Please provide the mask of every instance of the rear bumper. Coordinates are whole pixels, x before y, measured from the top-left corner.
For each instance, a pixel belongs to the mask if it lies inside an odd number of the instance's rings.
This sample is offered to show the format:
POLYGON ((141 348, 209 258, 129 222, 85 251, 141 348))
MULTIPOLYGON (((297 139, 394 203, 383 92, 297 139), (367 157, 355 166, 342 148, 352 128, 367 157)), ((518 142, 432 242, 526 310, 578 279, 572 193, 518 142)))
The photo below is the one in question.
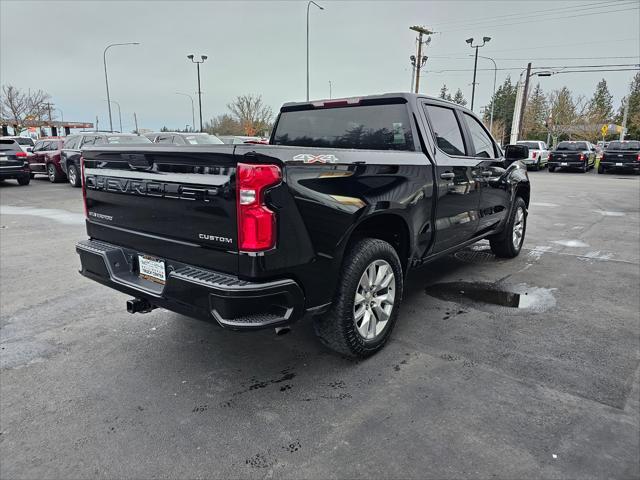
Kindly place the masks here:
POLYGON ((640 162, 616 162, 600 161, 600 166, 606 169, 626 170, 631 171, 640 171, 640 162))
POLYGON ((580 161, 578 160, 574 161, 571 160, 567 161, 549 161, 548 164, 549 167, 562 168, 582 168, 586 165, 590 164, 586 161, 580 161))
POLYGON ((11 178, 17 178, 27 176, 29 176, 31 172, 28 166, 2 166, 0 169, 0 178, 4 179, 11 178))
POLYGON ((302 290, 294 280, 288 279, 257 283, 241 280, 231 275, 188 265, 165 258, 167 282, 163 285, 139 277, 137 263, 139 252, 96 240, 87 240, 78 243, 75 248, 81 259, 81 275, 127 294, 147 300, 153 305, 203 320, 214 321, 223 327, 235 330, 249 330, 286 325, 298 320, 304 312, 304 296, 302 290))

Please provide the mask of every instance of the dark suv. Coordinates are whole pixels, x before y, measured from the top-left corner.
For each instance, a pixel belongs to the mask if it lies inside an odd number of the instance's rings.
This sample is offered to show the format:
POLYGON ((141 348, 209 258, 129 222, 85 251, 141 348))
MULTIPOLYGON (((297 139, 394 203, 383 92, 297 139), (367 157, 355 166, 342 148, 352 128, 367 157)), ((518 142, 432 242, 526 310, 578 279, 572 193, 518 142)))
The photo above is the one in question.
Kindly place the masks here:
POLYGON ((32 155, 28 157, 29 162, 32 175, 37 174, 46 174, 51 182, 54 183, 61 181, 66 178, 65 174, 60 165, 61 151, 66 139, 59 137, 40 138, 33 147, 32 155))
POLYGON ((89 146, 108 145, 123 145, 146 144, 151 143, 149 139, 143 136, 135 134, 130 134, 102 132, 85 132, 75 135, 69 136, 65 142, 61 152, 60 165, 70 184, 75 187, 81 187, 81 171, 80 163, 81 153, 83 149, 89 146))
POLYGON ((30 174, 29 163, 27 159, 27 153, 23 151, 20 145, 15 139, 9 138, 0 139, 0 180, 11 179, 16 179, 20 185, 28 185, 30 182, 30 174))

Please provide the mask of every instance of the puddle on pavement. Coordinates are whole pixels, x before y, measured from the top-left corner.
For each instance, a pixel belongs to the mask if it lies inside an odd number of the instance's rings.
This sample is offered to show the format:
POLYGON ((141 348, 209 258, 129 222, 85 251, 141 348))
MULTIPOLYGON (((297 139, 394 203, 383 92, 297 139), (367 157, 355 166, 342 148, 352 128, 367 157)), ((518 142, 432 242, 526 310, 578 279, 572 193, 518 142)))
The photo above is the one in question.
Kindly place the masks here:
POLYGON ((426 294, 450 302, 471 304, 475 306, 490 306, 505 307, 515 309, 524 309, 536 311, 543 311, 555 305, 555 299, 552 293, 552 289, 548 289, 528 286, 524 284, 517 285, 509 288, 492 283, 454 282, 450 283, 440 283, 431 285, 426 288, 426 294))

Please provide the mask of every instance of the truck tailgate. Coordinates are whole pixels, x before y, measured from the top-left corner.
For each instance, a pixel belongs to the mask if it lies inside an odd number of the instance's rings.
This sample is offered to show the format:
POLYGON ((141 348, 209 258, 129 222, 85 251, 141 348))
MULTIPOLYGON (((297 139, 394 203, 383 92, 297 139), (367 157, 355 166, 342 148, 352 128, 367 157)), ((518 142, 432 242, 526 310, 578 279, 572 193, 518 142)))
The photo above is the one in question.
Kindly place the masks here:
POLYGON ((87 209, 87 229, 90 237, 134 249, 144 254, 168 258, 233 274, 237 273, 237 229, 235 187, 236 162, 233 155, 234 147, 222 145, 213 149, 209 146, 148 146, 143 148, 117 147, 88 149, 83 151, 84 165, 84 187, 87 209))

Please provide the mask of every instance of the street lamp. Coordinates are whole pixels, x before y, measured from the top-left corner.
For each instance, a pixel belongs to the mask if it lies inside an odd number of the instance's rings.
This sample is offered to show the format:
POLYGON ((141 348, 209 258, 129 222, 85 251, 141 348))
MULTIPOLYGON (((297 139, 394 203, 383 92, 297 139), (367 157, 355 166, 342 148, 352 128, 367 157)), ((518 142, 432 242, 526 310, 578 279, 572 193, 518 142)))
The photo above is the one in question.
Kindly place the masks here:
POLYGON ((475 93, 476 79, 477 65, 478 53, 478 49, 482 47, 491 40, 491 37, 484 36, 483 39, 483 43, 479 45, 473 45, 474 38, 470 38, 466 40, 466 43, 470 45, 471 48, 475 48, 475 53, 474 68, 472 88, 471 109, 473 112, 474 104, 475 93))
POLYGON ((135 45, 139 45, 139 42, 128 42, 124 43, 117 43, 111 44, 106 47, 103 52, 103 59, 105 78, 106 90, 108 106, 109 117, 110 127, 110 131, 113 131, 112 122, 111 104, 110 99, 108 79, 107 71, 106 54, 108 49, 115 46, 135 45))
POLYGON ((496 82, 497 72, 497 65, 494 59, 490 57, 483 56, 479 56, 479 58, 487 59, 492 61, 494 66, 494 70, 493 89, 491 105, 490 120, 490 127, 489 129, 491 134, 493 134, 492 130, 494 113, 495 99, 496 82))
POLYGON ((173 92, 176 94, 188 97, 189 98, 191 102, 192 118, 192 128, 196 127, 195 126, 195 120, 194 105, 194 101, 192 96, 188 94, 180 92, 173 92))
POLYGON ((311 3, 320 9, 320 10, 324 10, 324 8, 312 0, 307 3, 306 29, 306 101, 309 101, 309 14, 311 3))
POLYGON ((193 54, 191 54, 186 57, 197 65, 198 88, 199 110, 199 114, 200 132, 204 131, 203 130, 202 113, 201 94, 200 69, 200 64, 204 62, 208 58, 205 54, 200 56, 201 60, 195 60, 193 54))

